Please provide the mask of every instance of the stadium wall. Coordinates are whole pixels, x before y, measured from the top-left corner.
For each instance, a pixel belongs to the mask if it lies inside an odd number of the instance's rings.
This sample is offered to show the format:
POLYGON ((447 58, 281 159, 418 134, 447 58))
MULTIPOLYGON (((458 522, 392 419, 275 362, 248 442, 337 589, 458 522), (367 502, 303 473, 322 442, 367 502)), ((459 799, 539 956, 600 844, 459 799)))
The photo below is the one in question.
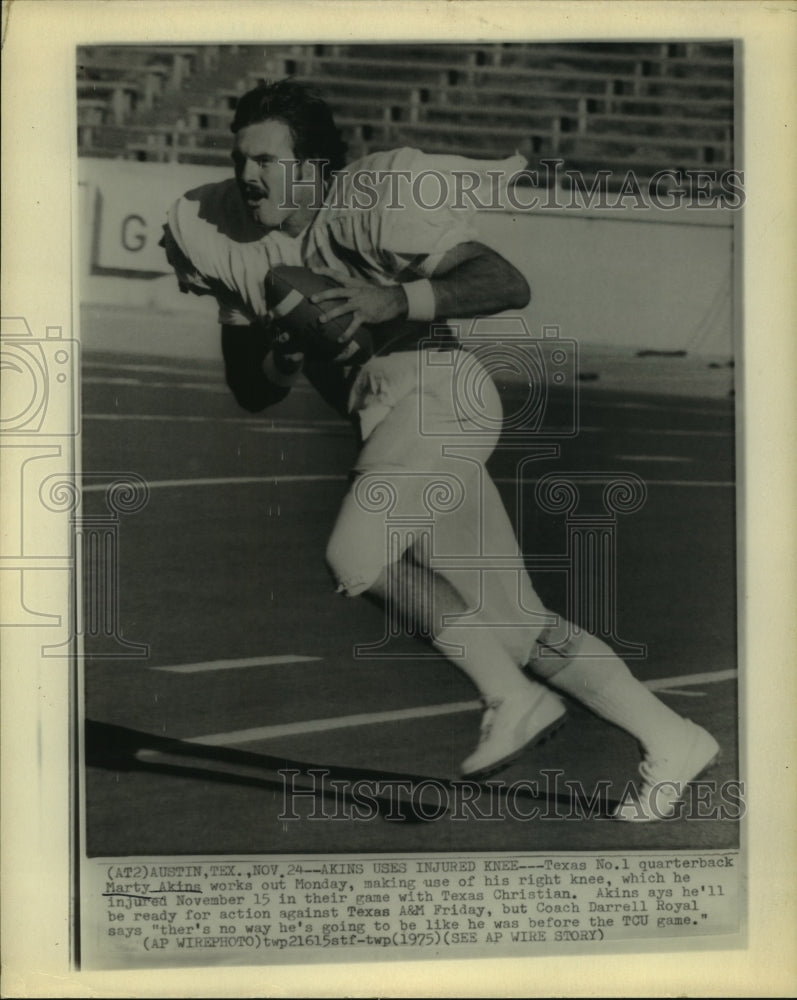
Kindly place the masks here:
MULTIPOLYGON (((535 336, 545 324, 559 326, 563 335, 587 344, 637 349, 686 350, 690 353, 724 358, 732 355, 733 211, 685 208, 669 211, 628 207, 612 209, 540 208, 524 212, 479 212, 479 226, 483 241, 499 250, 525 274, 532 288, 532 301, 525 318, 535 336)), ((158 245, 167 208, 176 197, 193 187, 230 176, 224 168, 80 158, 79 165, 79 215, 80 301, 82 305, 116 307, 181 314, 173 335, 189 342, 147 345, 155 353, 190 353, 191 339, 202 331, 206 342, 215 342, 215 309, 212 300, 181 294, 158 245)), ((110 329, 108 344, 98 343, 96 331, 86 348, 119 349, 110 329)))

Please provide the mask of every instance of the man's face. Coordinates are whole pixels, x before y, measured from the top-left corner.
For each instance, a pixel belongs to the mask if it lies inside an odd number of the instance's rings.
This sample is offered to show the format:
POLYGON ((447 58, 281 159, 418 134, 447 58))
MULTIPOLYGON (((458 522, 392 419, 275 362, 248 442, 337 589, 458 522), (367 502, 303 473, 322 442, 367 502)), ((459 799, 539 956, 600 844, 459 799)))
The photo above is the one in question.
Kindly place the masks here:
MULTIPOLYGON (((297 204, 301 204, 300 187, 290 198, 286 197, 287 182, 291 175, 291 167, 283 161, 297 161, 290 130, 286 123, 277 119, 271 119, 242 128, 236 133, 232 153, 236 176, 242 196, 254 220, 268 230, 281 227, 290 231, 289 220, 298 214, 297 204)), ((298 166, 294 168, 294 177, 300 176, 298 166)))

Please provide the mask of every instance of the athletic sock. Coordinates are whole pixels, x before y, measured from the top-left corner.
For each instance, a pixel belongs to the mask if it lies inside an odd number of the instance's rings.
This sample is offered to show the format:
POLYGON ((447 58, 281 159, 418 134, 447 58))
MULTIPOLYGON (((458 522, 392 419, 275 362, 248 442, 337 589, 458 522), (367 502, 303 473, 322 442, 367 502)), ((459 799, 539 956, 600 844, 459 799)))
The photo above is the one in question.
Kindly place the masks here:
POLYGON ((434 647, 466 674, 486 701, 519 697, 526 698, 536 690, 539 695, 550 694, 545 687, 525 676, 491 629, 484 627, 449 626, 442 629, 434 640, 434 647), (462 647, 462 655, 457 656, 452 647, 462 647))
POLYGON ((581 702, 602 718, 626 730, 637 739, 651 756, 666 756, 672 747, 672 743, 682 738, 684 719, 669 708, 635 677, 624 663, 602 640, 583 632, 583 641, 574 658, 561 669, 547 677, 552 685, 581 702))

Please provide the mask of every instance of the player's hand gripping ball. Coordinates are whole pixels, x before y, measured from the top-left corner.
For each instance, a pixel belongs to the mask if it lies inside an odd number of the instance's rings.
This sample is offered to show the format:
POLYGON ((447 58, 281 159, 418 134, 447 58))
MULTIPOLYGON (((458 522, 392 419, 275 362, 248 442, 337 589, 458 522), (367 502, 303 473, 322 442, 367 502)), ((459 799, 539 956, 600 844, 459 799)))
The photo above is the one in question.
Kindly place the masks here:
POLYGON ((369 328, 361 324, 349 341, 340 342, 348 328, 351 316, 347 314, 325 323, 320 321, 325 312, 322 306, 311 303, 310 299, 314 294, 339 286, 335 280, 302 267, 279 265, 267 274, 265 285, 266 301, 277 329, 289 334, 292 342, 309 356, 336 364, 353 365, 364 363, 374 352, 373 337, 369 328))

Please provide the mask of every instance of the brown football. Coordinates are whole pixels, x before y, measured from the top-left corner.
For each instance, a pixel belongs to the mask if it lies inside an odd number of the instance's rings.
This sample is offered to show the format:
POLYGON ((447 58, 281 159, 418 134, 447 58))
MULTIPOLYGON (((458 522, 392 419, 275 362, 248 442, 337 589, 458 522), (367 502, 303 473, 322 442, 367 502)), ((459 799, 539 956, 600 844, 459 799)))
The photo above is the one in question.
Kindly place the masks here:
MULTIPOLYGON (((320 319, 324 312, 323 304, 316 305, 310 302, 311 295, 339 286, 333 279, 302 267, 279 265, 269 272, 265 282, 266 301, 278 328, 299 336, 304 342, 307 356, 337 364, 361 364, 373 355, 374 347, 372 332, 365 326, 360 326, 348 343, 341 343, 338 339, 346 330, 351 320, 351 314, 343 315, 327 323, 321 323, 320 319)), ((328 309, 335 303, 326 303, 328 309)))

